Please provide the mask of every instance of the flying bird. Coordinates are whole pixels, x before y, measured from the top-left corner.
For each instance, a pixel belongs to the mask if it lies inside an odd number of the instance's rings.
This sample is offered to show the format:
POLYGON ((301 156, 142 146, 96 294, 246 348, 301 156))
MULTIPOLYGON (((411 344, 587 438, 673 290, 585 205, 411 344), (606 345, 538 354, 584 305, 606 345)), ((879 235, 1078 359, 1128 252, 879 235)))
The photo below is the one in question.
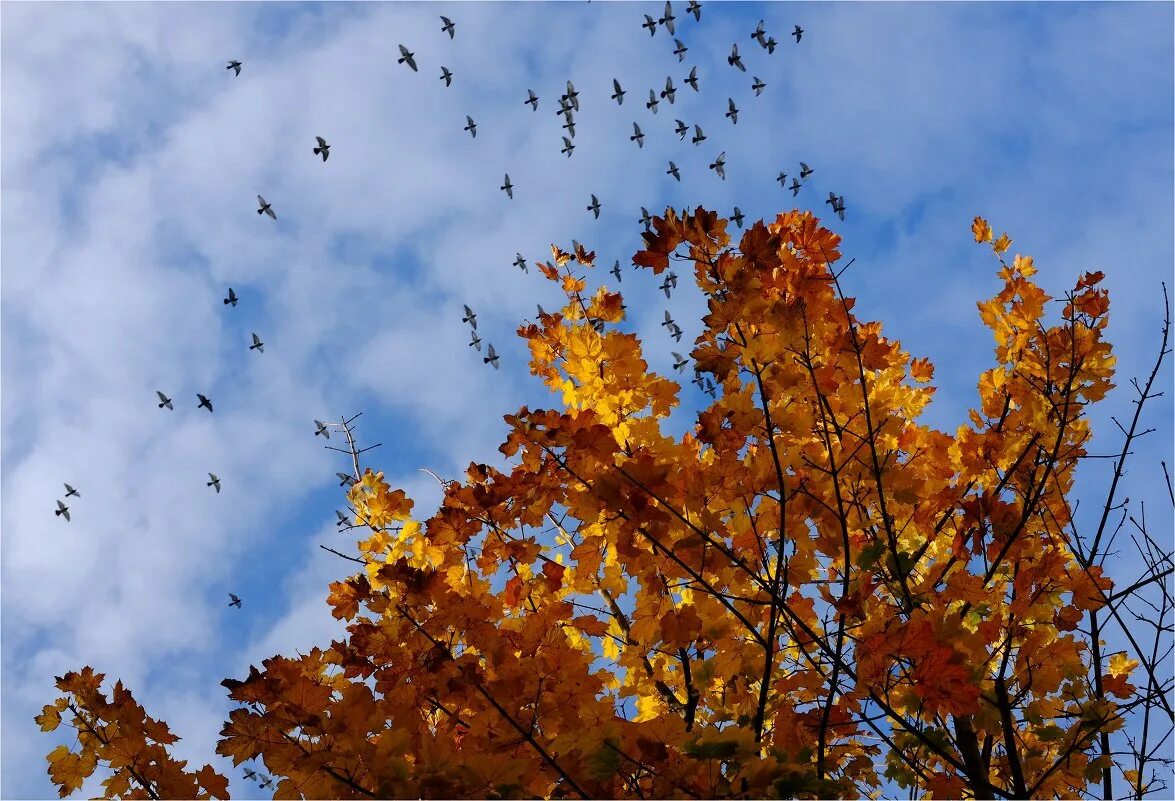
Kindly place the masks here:
POLYGON ((710 168, 716 172, 722 180, 725 180, 724 161, 725 151, 722 151, 715 161, 710 164, 710 168))
POLYGON ((696 21, 700 22, 701 10, 701 3, 696 0, 689 0, 687 8, 687 13, 692 13, 694 16, 696 21))
POLYGON ((634 134, 630 136, 630 141, 635 141, 638 143, 638 147, 643 148, 644 135, 636 122, 633 123, 634 134))
POLYGON ((803 162, 800 162, 801 169, 800 174, 801 180, 806 180, 808 176, 815 171, 803 162))
POLYGON ((442 65, 441 69, 442 73, 441 74, 440 79, 445 81, 447 87, 451 86, 451 84, 453 73, 446 67, 442 65))
POLYGON ((315 436, 325 436, 323 437, 329 440, 330 432, 327 426, 323 421, 315 420, 316 429, 315 436))
POLYGON ((448 33, 451 39, 453 39, 455 34, 455 24, 448 18, 442 15, 440 18, 443 23, 442 31, 448 33))
POLYGON ((471 330, 471 341, 468 346, 474 347, 480 353, 481 347, 481 340, 476 330, 471 330))
POLYGON ((695 133, 691 140, 694 145, 698 145, 707 138, 706 137, 703 132, 700 126, 695 124, 695 133))
POLYGON ((516 258, 514 262, 514 265, 521 269, 524 273, 528 272, 528 269, 526 261, 520 253, 516 253, 516 258))
POLYGON ((268 776, 264 776, 259 782, 259 786, 266 789, 272 786, 272 779, 268 776))
POLYGON ((592 211, 595 219, 598 219, 600 211, 601 205, 596 195, 592 194, 591 197, 591 204, 587 205, 587 210, 592 211))
POLYGON ((761 19, 758 23, 754 32, 752 33, 751 38, 759 43, 761 46, 765 46, 764 39, 766 33, 764 27, 764 21, 761 19))
POLYGON ((728 56, 728 63, 732 66, 734 66, 740 70, 745 72, 745 67, 738 52, 737 43, 734 43, 732 47, 731 55, 728 56))
POLYGON ((671 4, 670 0, 666 0, 664 16, 659 19, 660 24, 666 28, 671 35, 675 33, 674 24, 675 18, 672 12, 671 4))
POLYGON ((683 333, 681 328, 674 323, 671 327, 671 334, 676 342, 680 342, 683 333))
POLYGON ((476 124, 470 115, 466 115, 467 125, 462 129, 470 132, 472 138, 476 138, 476 124))
POLYGON ((487 347, 487 356, 482 358, 484 363, 492 364, 495 369, 499 369, 498 361, 499 357, 491 343, 487 347))
POLYGON ((410 52, 404 45, 400 44, 399 49, 401 56, 397 61, 397 63, 405 63, 414 71, 418 71, 417 65, 414 59, 414 53, 410 52))
POLYGON ((621 282, 621 273, 618 260, 616 260, 612 269, 610 272, 616 279, 619 282, 621 282))
POLYGON ((570 158, 575 146, 568 137, 562 137, 564 145, 560 152, 566 154, 568 158, 570 158))
POLYGON ((200 393, 196 393, 199 400, 198 408, 207 408, 210 413, 214 412, 211 400, 207 397, 200 393))
POLYGON ((697 79, 697 68, 692 66, 689 76, 683 81, 690 86, 695 92, 699 91, 697 79))
POLYGON ((672 175, 679 183, 681 180, 679 170, 675 163, 671 160, 669 163, 669 169, 667 170, 667 174, 672 175))
POLYGON ((787 175, 783 172, 779 172, 776 180, 780 183, 782 187, 786 189, 786 181, 787 175))
POLYGON ((792 34, 795 38, 797 45, 802 37, 804 31, 798 24, 794 26, 794 30, 792 34))
POLYGON ((674 288, 674 283, 668 275, 667 275, 659 287, 664 293, 668 300, 671 296, 671 289, 674 288))
POLYGON ((666 281, 670 284, 672 288, 676 289, 677 285, 677 281, 678 277, 676 273, 671 270, 666 273, 666 281))
POLYGON ((680 373, 687 364, 687 359, 678 353, 676 352, 670 352, 674 358, 674 369, 680 373))
POLYGON ((646 107, 652 111, 656 115, 659 102, 656 97, 655 90, 650 89, 649 94, 650 100, 646 103, 646 107))
POLYGON ((664 327, 676 325, 671 316, 670 312, 667 309, 664 313, 664 321, 660 324, 664 327))
POLYGON ((793 194, 793 197, 795 197, 802 186, 798 180, 794 176, 792 180, 792 185, 790 188, 793 194))
POLYGON ((508 196, 511 200, 513 197, 513 186, 510 181, 508 173, 505 176, 505 183, 499 188, 503 191, 505 191, 508 196))
POLYGON ((646 208, 642 206, 641 209, 642 214, 639 220, 647 229, 651 226, 651 216, 646 208))
POLYGON ((684 61, 684 57, 688 49, 680 40, 675 38, 675 48, 672 52, 679 57, 679 62, 684 61))
POLYGON ((734 208, 734 212, 731 217, 731 218, 737 225, 740 229, 743 227, 744 215, 736 205, 734 208))
POLYGON ((229 593, 230 601, 228 605, 237 607, 238 609, 241 608, 241 599, 236 595, 232 593, 229 593))
POLYGON ((728 98, 728 112, 724 115, 731 118, 733 124, 737 124, 737 118, 738 110, 732 98, 728 98))
POLYGON ((330 145, 320 136, 315 136, 318 146, 313 149, 313 153, 317 155, 321 154, 322 160, 324 163, 326 161, 329 155, 329 151, 330 145))
POLYGON ((464 315, 462 319, 462 322, 470 324, 473 329, 477 329, 476 315, 467 304, 463 304, 464 315))
POLYGON ((538 96, 532 90, 528 89, 528 99, 524 101, 524 104, 530 104, 533 111, 537 111, 538 100, 538 96))
POLYGON ((257 197, 260 207, 257 211, 259 215, 263 213, 268 215, 272 219, 277 220, 276 215, 271 206, 262 196, 258 194, 257 197))
POLYGON ((648 29, 651 36, 655 35, 657 23, 653 17, 645 13, 645 21, 641 27, 648 29))
POLYGON ((249 346, 249 349, 256 349, 260 353, 264 352, 263 348, 264 344, 260 339, 258 335, 253 331, 252 336, 253 344, 249 346))
POLYGON ((755 76, 752 86, 755 96, 759 96, 766 85, 758 76, 755 76))
POLYGON ((774 53, 777 44, 776 40, 772 37, 768 37, 767 42, 762 43, 764 48, 768 51, 769 55, 774 53))
POLYGON ((243 773, 244 779, 251 780, 256 777, 256 773, 250 769, 246 769, 243 773))
POLYGON ((206 486, 210 486, 214 487, 218 495, 221 490, 220 483, 220 479, 213 473, 209 472, 208 474, 210 477, 210 481, 206 482, 206 486))
POLYGON ((668 100, 672 104, 675 102, 675 89, 673 85, 671 77, 667 77, 666 80, 665 89, 661 92, 660 96, 668 100))
POLYGON ((356 484, 356 479, 352 476, 348 474, 340 472, 336 472, 336 476, 341 479, 339 486, 343 486, 349 484, 356 484))
POLYGON ((844 221, 845 208, 843 196, 838 196, 832 204, 833 211, 837 214, 840 220, 844 221))
POLYGON ((62 500, 57 500, 57 508, 55 511, 55 516, 63 516, 66 521, 70 521, 69 507, 64 504, 62 500))
POLYGON ((572 81, 568 80, 566 85, 567 87, 567 91, 563 98, 570 101, 574 110, 578 112, 580 108, 578 100, 578 93, 575 89, 572 81))
POLYGON ((570 137, 574 138, 575 134, 575 124, 573 119, 569 116, 566 121, 562 127, 565 129, 567 129, 570 137))
POLYGON ((625 92, 621 87, 620 83, 614 77, 613 81, 614 93, 610 96, 620 105, 622 105, 625 92))
POLYGON ((65 497, 67 498, 71 496, 80 497, 80 495, 74 487, 67 483, 63 483, 66 490, 66 494, 65 497))
POLYGON ((689 130, 689 126, 679 119, 675 121, 675 132, 680 136, 678 137, 683 141, 689 130))
POLYGON ((235 307, 237 304, 238 298, 235 294, 231 286, 228 291, 228 297, 223 300, 224 305, 231 305, 235 307))
POLYGON ((346 526, 350 526, 350 518, 345 514, 342 511, 336 510, 336 513, 338 520, 337 524, 340 528, 346 526))
POLYGON ((242 62, 235 60, 230 60, 227 65, 226 69, 230 69, 235 71, 235 75, 239 76, 242 66, 242 62))
POLYGON ((157 396, 159 397, 160 401, 158 405, 161 409, 165 407, 170 410, 174 410, 174 408, 171 399, 166 397, 161 391, 157 391, 157 396))

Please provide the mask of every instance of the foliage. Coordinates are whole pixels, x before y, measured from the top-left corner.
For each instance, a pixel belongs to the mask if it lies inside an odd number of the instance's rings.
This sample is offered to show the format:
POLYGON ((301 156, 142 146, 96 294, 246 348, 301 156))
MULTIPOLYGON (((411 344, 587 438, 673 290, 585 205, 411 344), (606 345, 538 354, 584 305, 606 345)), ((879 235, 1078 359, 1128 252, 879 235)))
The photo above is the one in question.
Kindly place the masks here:
MULTIPOLYGON (((791 212, 747 229, 733 248, 724 219, 700 209, 656 218, 634 263, 660 274, 676 259, 690 262, 709 308, 690 356, 722 389, 680 440, 662 434, 662 423, 679 402, 677 382, 649 371, 637 336, 616 329, 625 314, 620 295, 605 288, 586 294, 594 253, 559 251, 540 270, 567 293, 567 306, 523 326, 533 372, 562 397, 563 410, 525 409, 506 417, 508 472, 472 463, 464 482, 446 482, 441 508, 425 522, 411 517, 412 501, 369 469, 348 492, 357 520, 370 534, 358 544, 363 570, 330 586, 329 606, 348 626, 348 638, 294 659, 277 655, 226 686, 236 702, 217 750, 236 764, 259 758, 279 780, 275 797, 857 797, 891 781, 933 797, 1076 796, 1110 766, 1097 738, 1120 728, 1141 692, 1129 681, 1137 662, 1120 653, 1109 658, 1077 626, 1107 606, 1115 585, 1071 540, 1068 494, 1089 433, 1084 410, 1110 390, 1115 358, 1103 337, 1109 307, 1100 272, 1082 275, 1050 328, 1031 257, 1003 258, 1011 243, 977 217, 973 231, 999 257, 1002 290, 978 308, 997 342, 995 365, 978 377, 979 405, 953 436, 917 422, 933 395, 933 366, 883 336, 880 323, 858 321, 834 271, 841 241, 809 213, 791 212)), ((101 761, 114 770, 106 796, 224 797, 224 782, 208 768, 192 776, 160 753, 174 739, 117 685, 110 704, 96 691, 101 675, 88 670, 58 683, 65 696, 39 719, 50 729, 68 708, 80 724, 81 753, 51 753, 52 778, 66 795, 101 761)))

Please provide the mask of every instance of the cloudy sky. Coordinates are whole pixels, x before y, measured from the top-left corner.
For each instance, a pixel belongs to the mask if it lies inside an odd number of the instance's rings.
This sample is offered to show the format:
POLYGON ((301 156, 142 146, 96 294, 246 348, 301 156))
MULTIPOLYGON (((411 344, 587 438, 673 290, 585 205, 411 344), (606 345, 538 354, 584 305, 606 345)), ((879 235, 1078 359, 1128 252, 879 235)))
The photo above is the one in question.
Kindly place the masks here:
MULTIPOLYGON (((668 33, 640 28, 660 3, 291 4, 7 3, 2 8, 2 609, 3 797, 55 797, 42 758, 57 743, 31 720, 54 696, 53 675, 88 664, 126 682, 144 705, 182 737, 177 754, 228 773, 239 796, 255 793, 212 749, 229 706, 219 681, 270 655, 327 643, 338 630, 323 605, 327 584, 350 569, 317 545, 352 546, 334 527, 343 456, 324 449, 311 421, 359 413, 361 443, 383 443, 367 457, 428 516, 440 494, 421 466, 454 477, 471 461, 495 461, 509 411, 558 402, 528 373, 518 323, 561 297, 550 283, 511 266, 517 252, 532 263, 576 237, 606 266, 619 259, 631 323, 661 373, 700 328, 701 296, 685 286, 667 302, 651 276, 632 269, 641 207, 740 207, 750 220, 810 208, 843 237, 858 313, 937 365, 931 423, 952 432, 974 402, 976 375, 992 364, 994 344, 974 305, 998 291, 994 257, 971 240, 970 220, 980 214, 1036 261, 1042 286, 1057 297, 1085 270, 1104 270, 1112 304, 1110 335, 1119 356, 1119 388, 1094 412, 1096 454, 1121 447, 1109 416, 1131 414, 1129 377, 1150 372, 1173 262, 1172 4, 752 4, 705 2, 700 23, 677 2, 677 35, 689 49, 680 63, 668 33), (581 95, 572 158, 563 156, 558 100, 570 78, 581 95), (500 372, 483 364, 460 317, 463 302, 475 308, 482 337, 502 355, 500 372), (780 170, 793 177, 802 159, 815 170, 795 199, 774 181, 780 170), (653 114, 644 101, 670 75, 679 90, 653 114), (69 523, 52 513, 66 481, 78 488, 69 523), (674 134, 675 119, 702 126, 708 139, 698 147, 674 134), (657 324, 667 307, 686 331, 679 346, 657 324), (750 38, 759 18, 780 44, 770 55, 750 38), (845 197, 846 220, 828 219, 827 192, 845 197), (415 52, 419 73, 396 63, 399 42, 415 52), (327 164, 312 154, 316 134, 332 145, 327 164), (271 202, 278 220, 256 214, 258 192, 271 202), (628 92, 621 107, 609 98, 614 76, 628 92), (706 168, 724 150, 726 181, 706 168), (635 121, 647 133, 643 149, 628 139, 635 121), (725 61, 737 41, 746 73, 725 61), (454 40, 441 32, 441 13, 457 22, 454 40), (214 414, 196 408, 197 391, 213 398, 214 414), (728 97, 740 108, 737 126, 724 117, 728 97), (157 408, 156 389, 174 399, 175 411, 157 408), (516 187, 511 201, 498 188, 507 171, 516 187), (598 221, 585 208, 593 192, 603 204, 598 221), (266 342, 263 355, 247 349, 253 331, 266 342), (205 485, 210 470, 223 480, 220 495, 205 485), (221 303, 230 286, 241 299, 234 309, 221 303), (475 140, 464 131, 466 113, 478 122, 475 140), (245 599, 241 610, 227 608, 228 591, 245 599), (700 92, 682 85, 696 65, 700 92), (230 58, 244 62, 239 78, 224 68, 230 58), (540 96, 537 112, 524 104, 529 88, 540 96), (671 159, 681 168, 680 184, 665 173, 671 159)), ((1151 406, 1149 423, 1160 429, 1136 446, 1126 494, 1166 509, 1159 459, 1171 460, 1171 393, 1151 406)), ((1091 460, 1077 485, 1088 522, 1110 466, 1091 460)), ((674 423, 685 429, 702 400, 688 382, 674 423)))

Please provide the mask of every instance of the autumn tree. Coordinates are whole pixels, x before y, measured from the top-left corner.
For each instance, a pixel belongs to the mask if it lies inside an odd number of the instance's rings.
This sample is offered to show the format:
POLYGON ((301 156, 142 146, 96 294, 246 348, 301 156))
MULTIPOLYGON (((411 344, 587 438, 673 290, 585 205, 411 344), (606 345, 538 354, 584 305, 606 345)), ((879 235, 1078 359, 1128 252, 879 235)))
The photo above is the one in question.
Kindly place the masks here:
MULTIPOLYGON (((562 397, 562 409, 520 409, 501 448, 509 470, 472 463, 463 481, 444 481, 443 503, 427 521, 412 517, 412 502, 377 472, 358 470, 348 496, 361 529, 354 574, 331 585, 328 604, 347 625, 347 638, 295 658, 276 656, 225 686, 236 703, 216 750, 236 764, 262 762, 280 798, 505 797, 663 798, 858 797, 899 786, 936 799, 1145 795, 1172 721, 1164 647, 1169 641, 1171 554, 1139 524, 1146 573, 1116 584, 1102 568, 1114 536, 1119 479, 1167 347, 1168 315, 1154 372, 1141 386, 1096 532, 1079 532, 1068 497, 1090 433, 1086 410, 1111 390, 1114 358, 1105 337, 1109 305, 1099 272, 1080 276, 1051 324, 1031 257, 1005 258, 1011 242, 977 217, 973 236, 995 252, 1003 289, 978 309, 996 338, 995 363, 978 377, 979 402, 953 436, 917 422, 933 396, 932 365, 883 337, 880 323, 859 321, 842 289, 840 240, 809 213, 791 212, 747 229, 735 246, 723 218, 700 209, 656 218, 633 262, 659 275, 675 260, 689 265, 709 307, 690 357, 718 389, 690 432, 677 439, 662 431, 682 387, 648 369, 638 337, 617 329, 625 312, 620 293, 586 286, 595 254, 558 250, 541 272, 564 289, 567 305, 518 331, 529 343, 532 372, 562 397), (1153 603, 1149 629, 1134 622, 1131 601, 1153 603), (1108 653, 1107 635, 1127 644, 1108 653)), ((47 731, 67 720, 78 729, 78 749, 50 753, 50 776, 66 795, 102 764, 107 797, 226 797, 226 782, 209 767, 191 774, 167 754, 174 737, 117 684, 109 700, 88 668, 58 680, 63 696, 37 719, 47 731)))

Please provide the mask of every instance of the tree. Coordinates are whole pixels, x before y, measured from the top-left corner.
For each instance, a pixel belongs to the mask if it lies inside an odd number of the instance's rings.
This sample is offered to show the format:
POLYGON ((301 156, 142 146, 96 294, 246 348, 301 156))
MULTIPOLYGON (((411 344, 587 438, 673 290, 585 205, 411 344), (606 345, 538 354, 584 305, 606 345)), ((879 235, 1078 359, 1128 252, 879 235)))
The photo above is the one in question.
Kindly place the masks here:
MULTIPOLYGON (((519 329, 530 345, 532 371, 563 396, 563 411, 521 408, 502 447, 510 472, 472 463, 464 482, 445 481, 443 504, 426 522, 411 518, 412 502, 368 468, 347 496, 367 537, 358 543, 359 572, 330 586, 332 614, 348 622, 348 638, 296 658, 274 656, 243 679, 222 682, 236 702, 216 750, 237 764, 259 758, 278 781, 276 797, 847 797, 868 794, 889 781, 937 797, 1074 797, 1099 780, 1107 794, 1126 718, 1143 712, 1145 731, 1170 721, 1170 679, 1156 674, 1164 625, 1155 625, 1153 650, 1126 631, 1132 650, 1107 655, 1098 633, 1122 621, 1127 599, 1161 590, 1160 622, 1170 613, 1170 554, 1148 546, 1150 573, 1121 591, 1103 571, 1105 516, 1094 538, 1077 537, 1067 496, 1089 432, 1084 410, 1110 390, 1114 359, 1103 335, 1109 306, 1099 273, 1085 273, 1065 299, 1060 323, 1045 328, 1045 301, 1030 257, 1003 258, 1011 243, 976 217, 974 239, 990 244, 1000 263, 1001 293, 978 306, 997 343, 995 365, 979 377, 980 405, 953 437, 917 422, 933 395, 931 364, 883 337, 880 323, 858 321, 839 281, 840 240, 809 213, 791 212, 747 229, 734 249, 722 218, 701 208, 656 218, 633 262, 660 275, 674 259, 690 262, 709 308, 691 358, 722 390, 680 440, 662 434, 661 424, 678 402, 678 383, 649 371, 636 336, 616 330, 624 309, 619 293, 585 288, 595 253, 560 251, 540 270, 566 292, 567 306, 519 329)), ((225 797, 226 782, 208 766, 193 775, 165 754, 174 737, 117 684, 110 702, 100 692, 102 677, 88 668, 58 680, 64 696, 37 718, 49 730, 72 712, 82 750, 50 753, 50 773, 65 796, 101 763, 113 770, 105 792, 130 797, 225 797)), ((1133 763, 1116 763, 1140 798, 1154 754, 1144 738, 1133 763)), ((1138 419, 1135 414, 1105 504, 1109 512, 1138 419)), ((1168 314, 1159 359, 1136 404, 1140 413, 1167 349, 1168 314)))

